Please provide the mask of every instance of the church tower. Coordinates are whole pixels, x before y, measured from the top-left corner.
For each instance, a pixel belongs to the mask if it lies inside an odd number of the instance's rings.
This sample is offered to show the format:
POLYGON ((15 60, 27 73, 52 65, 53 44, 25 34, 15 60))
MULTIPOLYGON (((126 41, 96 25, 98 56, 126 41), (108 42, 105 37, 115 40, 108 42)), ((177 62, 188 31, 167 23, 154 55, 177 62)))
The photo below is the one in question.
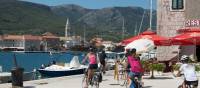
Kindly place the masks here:
POLYGON ((70 28, 69 19, 67 17, 67 20, 65 28, 65 36, 66 38, 70 35, 68 35, 69 33, 68 32, 70 28))

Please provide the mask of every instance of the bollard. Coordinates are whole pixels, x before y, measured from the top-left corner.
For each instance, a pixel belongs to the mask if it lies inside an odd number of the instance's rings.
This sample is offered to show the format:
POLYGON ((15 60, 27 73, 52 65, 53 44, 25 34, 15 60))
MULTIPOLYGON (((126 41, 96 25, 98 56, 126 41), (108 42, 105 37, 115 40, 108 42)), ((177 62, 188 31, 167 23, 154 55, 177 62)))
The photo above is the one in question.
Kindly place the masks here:
POLYGON ((22 88, 23 86, 23 73, 24 69, 22 68, 13 68, 11 71, 12 76, 11 74, 12 80, 12 88, 22 88))

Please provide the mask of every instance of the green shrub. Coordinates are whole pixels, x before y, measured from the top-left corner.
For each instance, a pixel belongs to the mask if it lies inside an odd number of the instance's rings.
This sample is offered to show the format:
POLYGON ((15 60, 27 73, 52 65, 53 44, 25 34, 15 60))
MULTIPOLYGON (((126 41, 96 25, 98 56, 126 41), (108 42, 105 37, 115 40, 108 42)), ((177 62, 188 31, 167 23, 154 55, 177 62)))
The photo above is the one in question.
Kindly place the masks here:
POLYGON ((165 67, 165 65, 163 64, 156 64, 156 70, 159 71, 163 71, 165 67))
POLYGON ((178 71, 180 67, 180 65, 178 64, 174 65, 173 64, 173 69, 174 71, 178 71))
POLYGON ((151 64, 147 61, 141 61, 141 63, 145 71, 146 72, 150 71, 150 66, 151 64))
POLYGON ((199 73, 200 69, 200 65, 195 65, 195 71, 198 71, 199 73))

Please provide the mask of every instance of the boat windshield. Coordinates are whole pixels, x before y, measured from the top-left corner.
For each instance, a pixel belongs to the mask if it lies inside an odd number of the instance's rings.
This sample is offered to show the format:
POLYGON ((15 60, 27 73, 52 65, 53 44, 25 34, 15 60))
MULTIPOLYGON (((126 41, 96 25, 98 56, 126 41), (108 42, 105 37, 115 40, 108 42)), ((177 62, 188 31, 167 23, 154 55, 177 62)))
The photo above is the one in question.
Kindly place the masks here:
POLYGON ((105 59, 116 59, 117 57, 115 52, 111 52, 107 51, 108 52, 104 52, 106 53, 106 57, 108 58, 105 59))
POLYGON ((105 52, 107 57, 107 59, 120 59, 124 58, 125 53, 123 52, 118 52, 120 53, 114 52, 105 52))

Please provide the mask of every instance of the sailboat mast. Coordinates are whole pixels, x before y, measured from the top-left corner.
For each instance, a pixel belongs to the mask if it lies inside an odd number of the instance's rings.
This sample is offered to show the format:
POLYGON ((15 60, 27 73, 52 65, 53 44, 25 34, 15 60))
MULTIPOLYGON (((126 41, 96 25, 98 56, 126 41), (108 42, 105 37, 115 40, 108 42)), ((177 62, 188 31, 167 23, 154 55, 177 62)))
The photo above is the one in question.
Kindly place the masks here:
POLYGON ((83 43, 85 47, 85 40, 86 42, 85 37, 85 33, 86 27, 84 25, 84 34, 83 37, 84 35, 83 43))
POLYGON ((144 11, 140 25, 139 30, 137 35, 140 35, 138 34, 142 31, 141 30, 142 27, 145 14, 145 9, 144 11))
POLYGON ((125 29, 124 24, 124 18, 123 16, 123 20, 122 29, 122 41, 124 38, 125 29))
POLYGON ((150 0, 150 31, 152 28, 152 4, 153 4, 152 0, 150 0))
POLYGON ((137 26, 137 22, 136 21, 135 28, 134 35, 137 35, 137 30, 138 30, 137 26))

